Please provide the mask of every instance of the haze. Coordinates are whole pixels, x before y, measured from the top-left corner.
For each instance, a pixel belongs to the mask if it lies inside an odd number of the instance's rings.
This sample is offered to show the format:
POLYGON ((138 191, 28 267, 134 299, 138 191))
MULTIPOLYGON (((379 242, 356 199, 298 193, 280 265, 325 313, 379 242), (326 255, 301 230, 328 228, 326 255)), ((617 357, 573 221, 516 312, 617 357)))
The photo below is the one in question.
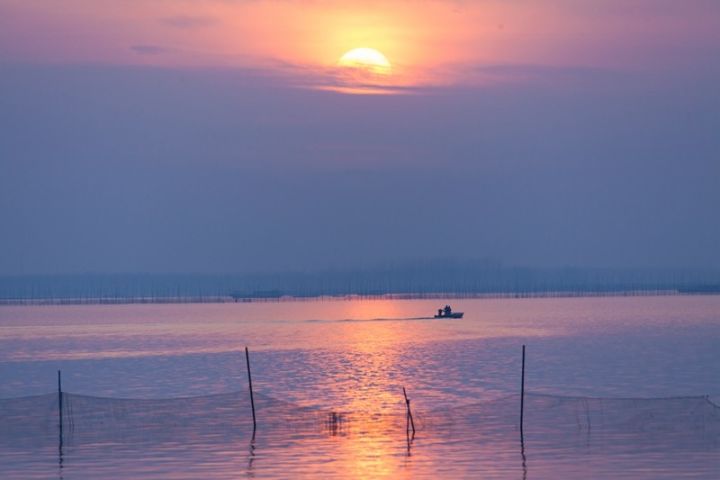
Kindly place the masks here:
POLYGON ((482 258, 513 265, 621 267, 720 267, 720 3, 713 1, 490 2, 289 2, 62 0, 57 2, 0 0, 0 274, 111 272, 255 272, 353 267, 430 258, 482 258), (375 47, 392 61, 394 77, 374 93, 354 95, 337 71, 337 58, 354 47, 375 47))

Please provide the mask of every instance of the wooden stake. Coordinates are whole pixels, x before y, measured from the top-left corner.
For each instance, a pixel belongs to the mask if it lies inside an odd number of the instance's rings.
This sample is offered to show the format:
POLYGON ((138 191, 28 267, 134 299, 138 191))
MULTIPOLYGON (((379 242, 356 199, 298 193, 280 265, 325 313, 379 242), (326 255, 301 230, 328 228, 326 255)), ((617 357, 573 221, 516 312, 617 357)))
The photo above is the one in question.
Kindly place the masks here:
POLYGON ((416 430, 415 427, 413 417, 411 412, 410 401, 407 396, 406 391, 404 386, 403 388, 403 393, 405 398, 407 409, 407 414, 410 421, 411 427, 412 427, 413 435, 414 436, 416 430))
POLYGON ((524 344, 522 347, 522 362, 521 385, 521 397, 520 420, 520 430, 522 436, 523 430, 524 405, 524 400, 525 366, 525 353, 526 347, 524 344))
POLYGON ((63 397, 61 379, 61 370, 57 370, 58 390, 58 410, 59 428, 60 440, 62 443, 63 429, 63 397))
POLYGON ((246 357, 246 362, 248 375, 250 394, 251 406, 252 410, 253 422, 253 434, 256 429, 256 415, 255 411, 253 391, 251 373, 249 355, 248 347, 246 345, 245 349, 246 357))

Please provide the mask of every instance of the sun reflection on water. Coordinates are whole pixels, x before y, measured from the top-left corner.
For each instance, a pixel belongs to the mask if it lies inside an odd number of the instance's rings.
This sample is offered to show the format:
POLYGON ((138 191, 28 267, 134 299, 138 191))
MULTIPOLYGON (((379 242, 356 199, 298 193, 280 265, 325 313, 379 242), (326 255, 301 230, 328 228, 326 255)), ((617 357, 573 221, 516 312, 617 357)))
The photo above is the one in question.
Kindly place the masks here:
MULTIPOLYGON (((337 443, 338 458, 346 459, 338 472, 347 478, 404 478, 408 472, 399 470, 398 458, 407 452, 401 448, 405 445, 403 417, 404 408, 400 380, 392 377, 398 363, 403 361, 400 350, 392 346, 405 337, 408 326, 396 322, 371 321, 367 322, 348 322, 341 326, 341 334, 349 348, 344 351, 340 363, 343 367, 326 380, 329 389, 340 389, 344 397, 343 410, 350 412, 346 429, 337 443), (352 441, 345 441, 349 436, 352 441)), ((396 303, 389 301, 357 301, 345 303, 343 313, 347 318, 368 320, 401 317, 403 313, 396 303)))
MULTIPOLYGON (((713 390, 706 378, 715 378, 718 298, 652 298, 505 300, 455 300, 451 306, 468 313, 460 321, 427 319, 444 301, 355 300, 212 305, 147 305, 4 309, 0 324, 0 359, 7 366, 0 394, 45 394, 55 385, 47 363, 61 364, 70 391, 78 394, 73 399, 74 431, 63 452, 63 474, 68 478, 231 478, 240 474, 268 478, 522 478, 530 472, 533 478, 656 478, 659 471, 676 478, 693 471, 697 478, 716 478, 718 417, 703 398, 678 398, 636 403, 623 396, 662 396, 669 377, 689 393, 713 390), (527 401, 526 442, 521 446, 517 424, 517 397, 507 397, 518 388, 519 343, 532 342, 529 385, 555 393, 624 397, 613 403, 588 397, 531 396, 527 401), (245 344, 251 346, 254 384, 259 398, 259 427, 254 441, 241 352, 245 344), (413 442, 408 439, 402 386, 407 388, 419 430, 413 442), (678 357, 700 359, 673 374, 678 357), (170 398, 169 402, 128 401, 117 398, 138 397, 170 398), (647 330, 653 330, 653 348, 648 350, 647 330), (95 412, 93 405, 103 407, 83 421, 82 411, 95 412)), ((45 472, 44 457, 35 452, 57 451, 57 435, 46 436, 48 423, 41 414, 33 424, 20 416, 19 429, 33 433, 23 440, 0 419, 0 477, 28 478, 12 473, 31 468, 45 472)), ((24 398, 16 411, 53 413, 56 397, 52 394, 24 398)), ((0 417, 14 410, 3 406, 0 417)))

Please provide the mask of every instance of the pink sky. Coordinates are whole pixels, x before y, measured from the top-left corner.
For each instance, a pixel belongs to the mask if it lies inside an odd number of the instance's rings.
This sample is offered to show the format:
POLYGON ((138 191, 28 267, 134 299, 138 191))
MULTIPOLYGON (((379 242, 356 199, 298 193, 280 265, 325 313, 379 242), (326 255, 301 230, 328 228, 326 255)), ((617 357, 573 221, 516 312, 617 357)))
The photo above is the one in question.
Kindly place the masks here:
POLYGON ((331 74, 340 55, 354 47, 372 47, 384 53, 393 65, 394 85, 473 84, 488 81, 483 68, 508 65, 625 69, 671 69, 683 66, 691 56, 718 44, 719 3, 706 1, 679 2, 610 0, 599 2, 580 2, 573 0, 507 2, 499 0, 469 2, 455 1, 295 1, 159 0, 145 1, 109 0, 1 0, 0 5, 0 60, 36 63, 79 63, 195 67, 234 67, 253 68, 285 76, 318 79, 331 74))
POLYGON ((135 272, 253 272, 352 267, 426 258, 493 259, 510 266, 719 266, 720 144, 720 0, 369 0, 0 0, 0 273, 135 272), (393 63, 392 75, 368 86, 337 66, 338 58, 355 47, 374 47, 393 63), (343 93, 413 93, 402 95, 347 95, 343 93))

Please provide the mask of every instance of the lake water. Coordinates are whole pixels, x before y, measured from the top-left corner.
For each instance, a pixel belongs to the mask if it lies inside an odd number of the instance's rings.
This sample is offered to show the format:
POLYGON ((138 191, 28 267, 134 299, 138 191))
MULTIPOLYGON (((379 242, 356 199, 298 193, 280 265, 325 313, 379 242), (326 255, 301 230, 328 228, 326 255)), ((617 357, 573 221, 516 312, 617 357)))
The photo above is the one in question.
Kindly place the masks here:
POLYGON ((426 319, 447 302, 424 300, 307 301, 224 304, 0 307, 0 400, 0 478, 298 478, 424 478, 720 478, 720 296, 640 297, 453 300, 454 309, 466 312, 463 320, 426 319), (254 436, 244 354, 245 344, 250 348, 258 425, 254 436), (521 348, 527 344, 525 415, 522 436, 519 428, 521 348), (57 369, 62 370, 64 396, 63 435, 58 436, 57 369), (407 388, 416 426, 415 436, 409 430, 402 388, 407 388))

